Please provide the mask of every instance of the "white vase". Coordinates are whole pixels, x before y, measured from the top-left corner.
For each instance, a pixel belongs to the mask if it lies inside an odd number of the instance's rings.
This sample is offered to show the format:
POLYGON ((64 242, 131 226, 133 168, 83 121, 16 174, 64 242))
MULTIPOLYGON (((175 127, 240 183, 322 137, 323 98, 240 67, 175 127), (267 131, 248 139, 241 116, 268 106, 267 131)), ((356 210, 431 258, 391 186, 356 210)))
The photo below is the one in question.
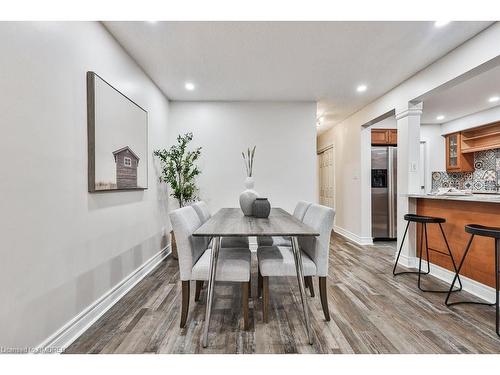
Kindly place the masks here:
POLYGON ((245 180, 245 185, 246 189, 240 194, 239 199, 240 206, 242 211, 245 216, 252 216, 253 202, 260 196, 254 189, 253 191, 254 185, 254 181, 253 177, 247 177, 245 180))
POLYGON ((254 181, 253 177, 249 176, 247 178, 246 176, 245 182, 244 184, 246 189, 253 189, 254 187, 254 181))

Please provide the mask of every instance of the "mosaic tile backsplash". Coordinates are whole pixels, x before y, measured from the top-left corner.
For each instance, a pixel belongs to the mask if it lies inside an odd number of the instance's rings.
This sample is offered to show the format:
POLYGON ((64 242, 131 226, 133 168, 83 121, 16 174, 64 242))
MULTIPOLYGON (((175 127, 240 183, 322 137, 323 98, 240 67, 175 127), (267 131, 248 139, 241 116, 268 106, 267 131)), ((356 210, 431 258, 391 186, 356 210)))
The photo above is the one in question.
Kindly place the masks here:
POLYGON ((500 181, 500 148, 493 150, 487 150, 474 153, 474 165, 475 171, 466 173, 432 172, 432 192, 442 187, 453 187, 459 189, 469 189, 475 192, 495 192, 499 191, 500 181))

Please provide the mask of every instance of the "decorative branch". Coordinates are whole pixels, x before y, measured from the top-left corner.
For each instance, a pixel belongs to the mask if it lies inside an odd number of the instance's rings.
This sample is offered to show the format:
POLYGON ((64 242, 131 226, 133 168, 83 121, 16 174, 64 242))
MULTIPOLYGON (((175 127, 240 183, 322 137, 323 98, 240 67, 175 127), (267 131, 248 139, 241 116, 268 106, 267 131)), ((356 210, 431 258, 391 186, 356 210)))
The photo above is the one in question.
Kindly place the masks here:
POLYGON ((248 177, 252 177, 253 171, 253 164, 256 146, 255 145, 251 151, 249 147, 247 150, 247 153, 242 152, 242 156, 244 161, 245 166, 247 175, 248 177))

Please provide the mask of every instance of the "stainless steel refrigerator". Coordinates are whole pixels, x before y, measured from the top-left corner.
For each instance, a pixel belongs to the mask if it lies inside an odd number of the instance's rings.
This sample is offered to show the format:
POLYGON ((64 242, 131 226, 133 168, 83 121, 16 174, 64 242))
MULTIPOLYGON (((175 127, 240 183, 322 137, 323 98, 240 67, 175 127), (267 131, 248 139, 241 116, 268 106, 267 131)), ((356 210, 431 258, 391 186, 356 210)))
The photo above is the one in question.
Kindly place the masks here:
POLYGON ((371 153, 371 183, 372 205, 372 237, 375 239, 396 239, 397 235, 397 147, 387 146, 373 146, 371 153))

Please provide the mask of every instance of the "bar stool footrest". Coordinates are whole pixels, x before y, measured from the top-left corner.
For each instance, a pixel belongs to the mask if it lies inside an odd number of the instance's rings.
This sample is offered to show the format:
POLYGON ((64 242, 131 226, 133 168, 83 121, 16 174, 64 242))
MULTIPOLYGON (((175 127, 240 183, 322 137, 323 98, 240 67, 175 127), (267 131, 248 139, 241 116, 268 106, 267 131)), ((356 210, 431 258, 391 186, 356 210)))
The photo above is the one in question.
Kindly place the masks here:
MULTIPOLYGON (((434 290, 424 289, 419 286, 418 287, 422 292, 439 293, 450 293, 449 289, 445 290, 434 290)), ((406 274, 414 274, 418 275, 419 273, 418 271, 403 271, 399 272, 393 273, 393 276, 396 276, 406 274)), ((452 290, 451 293, 462 291, 462 286, 460 282, 460 286, 456 289, 452 290)), ((420 272, 421 277, 423 275, 427 275, 431 272, 430 271, 426 272, 420 272)))
MULTIPOLYGON (((423 292, 442 293, 449 293, 449 290, 428 290, 420 288, 418 289, 422 291, 423 292)), ((451 291, 451 293, 458 292, 463 291, 461 290, 463 289, 459 288, 451 291)))
MULTIPOLYGON (((419 272, 417 271, 403 271, 399 272, 393 273, 393 276, 396 276, 406 274, 417 274, 418 276, 419 272)), ((430 271, 428 272, 420 272, 421 275, 427 275, 431 272, 430 271)))
POLYGON ((450 307, 451 306, 463 304, 472 304, 488 306, 495 306, 495 303, 482 302, 464 301, 455 301, 457 302, 447 303, 446 302, 446 306, 450 307))

